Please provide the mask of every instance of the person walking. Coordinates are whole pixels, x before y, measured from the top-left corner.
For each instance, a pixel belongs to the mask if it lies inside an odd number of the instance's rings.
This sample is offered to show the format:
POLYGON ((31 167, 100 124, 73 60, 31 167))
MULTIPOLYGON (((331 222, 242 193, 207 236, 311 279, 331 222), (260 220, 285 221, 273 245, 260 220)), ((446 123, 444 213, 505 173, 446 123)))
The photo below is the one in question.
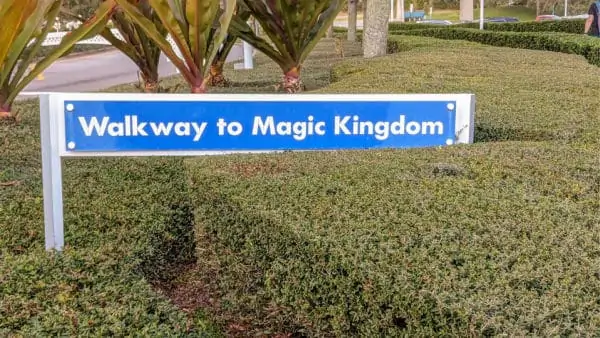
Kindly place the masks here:
POLYGON ((585 20, 584 34, 597 37, 600 37, 600 22, 599 18, 600 14, 600 1, 596 1, 591 4, 588 10, 588 17, 586 21, 585 20))

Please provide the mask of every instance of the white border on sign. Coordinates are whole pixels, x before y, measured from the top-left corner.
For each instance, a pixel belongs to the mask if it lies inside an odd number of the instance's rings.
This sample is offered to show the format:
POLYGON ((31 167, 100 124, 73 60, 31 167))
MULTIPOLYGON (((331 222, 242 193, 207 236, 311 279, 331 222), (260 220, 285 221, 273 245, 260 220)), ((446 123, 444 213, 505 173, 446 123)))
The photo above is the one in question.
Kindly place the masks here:
POLYGON ((238 101, 253 101, 257 102, 282 101, 294 102, 307 101, 426 101, 455 101, 455 143, 473 143, 474 130, 475 98, 473 94, 300 94, 296 95, 284 94, 156 94, 134 93, 40 93, 40 118, 45 232, 45 246, 47 251, 53 249, 61 251, 64 246, 64 230, 62 184, 62 157, 137 156, 196 156, 277 152, 283 152, 283 150, 237 151, 157 151, 121 152, 117 151, 103 152, 74 152, 66 150, 65 119, 65 101, 174 101, 183 102, 238 101))
POLYGON ((53 97, 55 104, 50 105, 49 114, 57 120, 54 125, 59 136, 59 153, 61 157, 98 157, 165 156, 197 156, 262 153, 279 152, 283 150, 268 150, 202 151, 111 151, 85 152, 68 150, 65 142, 64 101, 143 101, 147 102, 158 101, 185 102, 244 101, 267 102, 282 101, 295 102, 318 101, 322 102, 335 101, 395 101, 399 102, 414 101, 456 101, 455 135, 454 143, 473 143, 475 99, 474 94, 301 94, 297 95, 281 94, 157 94, 131 93, 52 93, 40 95, 41 99, 45 97, 53 97))

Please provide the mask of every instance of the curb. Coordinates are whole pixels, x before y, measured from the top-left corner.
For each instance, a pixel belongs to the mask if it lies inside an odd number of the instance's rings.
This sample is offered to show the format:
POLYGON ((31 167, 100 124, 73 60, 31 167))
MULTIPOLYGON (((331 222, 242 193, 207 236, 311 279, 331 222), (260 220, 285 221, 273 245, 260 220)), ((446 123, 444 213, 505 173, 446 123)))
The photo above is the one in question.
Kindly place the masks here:
POLYGON ((118 50, 118 49, 112 46, 106 46, 106 47, 93 50, 78 52, 69 54, 58 59, 57 61, 70 59, 96 54, 101 54, 110 51, 114 51, 118 50))

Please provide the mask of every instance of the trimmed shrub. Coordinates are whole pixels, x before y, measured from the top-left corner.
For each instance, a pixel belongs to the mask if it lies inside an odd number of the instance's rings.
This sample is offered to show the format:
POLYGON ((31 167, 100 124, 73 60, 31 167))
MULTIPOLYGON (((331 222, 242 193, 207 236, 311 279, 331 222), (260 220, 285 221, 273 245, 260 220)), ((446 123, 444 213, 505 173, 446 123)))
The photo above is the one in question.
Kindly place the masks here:
MULTIPOLYGON (((533 21, 523 22, 493 23, 484 23, 484 29, 492 31, 534 32, 557 32, 579 34, 583 34, 585 19, 569 19, 567 20, 547 21, 537 22, 533 21)), ((471 22, 444 26, 444 25, 423 24, 413 23, 389 23, 389 29, 391 32, 396 31, 430 29, 443 29, 468 28, 479 29, 479 22, 471 22)))
POLYGON ((600 176, 597 172, 600 122, 597 118, 597 89, 586 84, 597 79, 598 69, 573 55, 492 47, 468 41, 452 41, 416 36, 391 36, 391 40, 402 53, 374 59, 353 58, 333 67, 333 83, 317 93, 429 93, 472 92, 477 97, 475 138, 479 141, 509 141, 440 148, 403 150, 310 152, 269 155, 238 155, 186 160, 196 215, 198 245, 206 251, 199 265, 214 267, 218 273, 198 273, 193 280, 208 280, 217 288, 224 307, 244 310, 244 317, 275 324, 265 335, 283 331, 298 336, 464 336, 466 331, 472 336, 589 335, 600 330, 596 300, 600 295, 597 272, 600 261, 598 249, 600 176), (578 78, 566 72, 551 72, 568 67, 578 78))
POLYGON ((484 31, 473 29, 460 28, 458 29, 453 28, 451 29, 431 29, 396 31, 395 34, 433 37, 441 39, 456 40, 465 40, 495 46, 549 51, 582 55, 592 64, 600 67, 600 39, 581 35, 554 33, 512 32, 484 31))
POLYGON ((389 38, 402 53, 374 59, 351 58, 333 68, 333 83, 317 93, 429 93, 472 92, 477 97, 475 138, 479 141, 507 141, 442 148, 353 152, 346 151, 225 156, 186 161, 196 210, 198 245, 206 251, 200 265, 214 267, 218 274, 200 273, 192 279, 212 281, 225 307, 245 310, 245 317, 274 324, 268 333, 289 332, 298 336, 464 336, 466 331, 472 336, 589 335, 600 330, 595 300, 600 294, 596 272, 600 261, 597 243, 600 178, 597 174, 600 122, 597 118, 597 89, 585 84, 596 79, 599 70, 574 55, 492 47, 468 41, 452 41, 416 36, 393 36, 389 38), (563 72, 551 73, 567 67, 579 77, 563 72))
POLYGON ((600 102, 595 84, 600 76, 600 69, 588 63, 580 56, 542 51, 493 47, 464 40, 445 40, 420 36, 396 35, 389 37, 396 49, 404 52, 374 59, 352 59, 336 65, 331 72, 332 84, 317 91, 321 93, 346 93, 350 92, 373 93, 474 93, 476 98, 475 142, 510 141, 578 141, 600 143, 598 109, 600 102))
POLYGON ((45 252, 40 148, 39 143, 39 106, 31 100, 16 104, 24 119, 18 124, 0 124, 0 232, 0 336, 85 336, 107 335, 114 336, 145 335, 154 336, 201 335, 209 331, 203 321, 181 311, 153 290, 149 282, 166 282, 181 273, 181 266, 195 261, 194 227, 190 201, 186 193, 186 179, 183 172, 181 159, 128 158, 68 159, 64 161, 63 184, 66 247, 62 253, 45 252))
MULTIPOLYGON (((291 319, 303 327, 305 336, 392 336, 477 335, 587 335, 600 331, 600 314, 596 301, 600 296, 600 236, 599 199, 598 146, 519 142, 394 151, 288 153, 279 155, 231 156, 188 161, 198 224, 211 239, 225 246, 221 256, 235 255, 248 262, 258 272, 247 276, 246 292, 254 292, 251 302, 270 304, 275 316, 291 319)), ((221 285, 232 285, 238 281, 220 280, 221 285)))

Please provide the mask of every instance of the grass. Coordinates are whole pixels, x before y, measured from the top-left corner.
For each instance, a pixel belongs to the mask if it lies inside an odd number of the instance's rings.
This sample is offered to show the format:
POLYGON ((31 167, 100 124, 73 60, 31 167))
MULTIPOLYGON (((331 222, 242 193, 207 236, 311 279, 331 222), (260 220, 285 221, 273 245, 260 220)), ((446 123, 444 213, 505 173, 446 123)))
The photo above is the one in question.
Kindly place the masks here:
MULTIPOLYGON (((64 185, 67 248, 61 256, 44 253, 38 108, 31 100, 17 103, 24 113, 21 125, 0 125, 0 315, 0 335, 35 336, 60 335, 242 336, 287 333, 323 335, 432 335, 436 334, 589 335, 599 330, 598 245, 600 178, 598 99, 593 85, 600 72, 579 56, 406 36, 391 38, 399 53, 368 61, 361 59, 358 45, 344 42, 345 61, 336 54, 334 40, 323 40, 302 71, 307 89, 318 93, 362 92, 474 92, 477 98, 475 144, 436 149, 245 155, 185 159, 177 158, 80 159, 64 161, 64 185)), ((252 70, 234 72, 229 64, 226 73, 233 87, 210 89, 214 92, 273 92, 282 75, 276 65, 259 55, 252 70)), ((162 81, 168 89, 183 84, 176 77, 162 81)), ((132 91, 132 85, 108 89, 112 91, 132 91)))
MULTIPOLYGON (((517 18, 521 21, 530 21, 535 20, 536 14, 534 9, 515 6, 513 7, 489 7, 484 8, 484 17, 513 17, 517 18)), ((431 17, 428 16, 428 19, 443 20, 447 20, 457 22, 460 20, 459 10, 434 9, 431 17)), ((480 11, 478 7, 473 10, 473 19, 477 21, 480 17, 480 11)), ((428 8, 425 13, 429 13, 428 8)))

